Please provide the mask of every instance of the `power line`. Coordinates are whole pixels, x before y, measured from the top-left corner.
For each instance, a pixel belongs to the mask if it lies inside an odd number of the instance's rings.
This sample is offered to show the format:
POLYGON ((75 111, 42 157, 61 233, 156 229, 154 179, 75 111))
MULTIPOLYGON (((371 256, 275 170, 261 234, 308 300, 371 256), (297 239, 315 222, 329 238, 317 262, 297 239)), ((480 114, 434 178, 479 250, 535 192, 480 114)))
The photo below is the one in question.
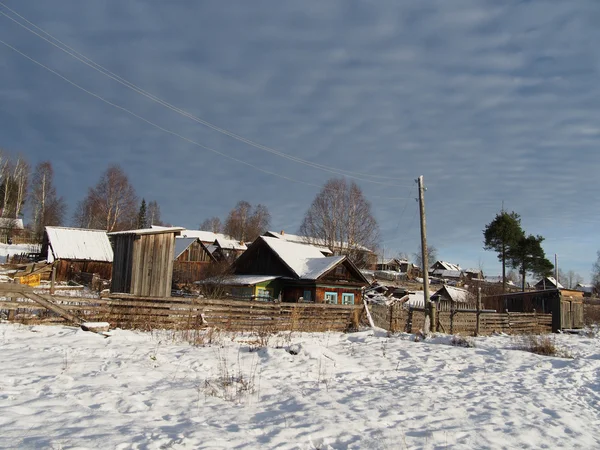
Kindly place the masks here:
POLYGON ((77 51, 24 17, 1 2, 1 6, 60 44, 58 45, 0 10, 0 14, 9 19, 18 25, 86 65, 126 87, 171 110, 211 129, 241 142, 270 153, 313 168, 370 183, 398 187, 408 187, 408 185, 401 185, 385 182, 369 180, 361 177, 367 177, 385 179, 396 179, 392 177, 354 172, 349 171, 308 161, 255 142, 242 136, 197 117, 188 112, 173 105, 148 92, 131 82, 110 71, 103 66, 77 51))
MULTIPOLYGON (((226 154, 220 151, 201 144, 178 133, 163 127, 139 115, 124 107, 114 103, 95 93, 87 89, 71 80, 40 62, 22 52, 4 41, 0 40, 0 43, 41 67, 57 76, 78 89, 113 107, 125 112, 138 119, 164 132, 177 137, 187 142, 231 160, 245 165, 270 175, 276 176, 286 180, 303 184, 319 188, 323 186, 295 179, 269 171, 257 166, 226 154)), ((370 196, 373 198, 377 198, 391 200, 396 200, 407 199, 404 197, 394 197, 370 196)))

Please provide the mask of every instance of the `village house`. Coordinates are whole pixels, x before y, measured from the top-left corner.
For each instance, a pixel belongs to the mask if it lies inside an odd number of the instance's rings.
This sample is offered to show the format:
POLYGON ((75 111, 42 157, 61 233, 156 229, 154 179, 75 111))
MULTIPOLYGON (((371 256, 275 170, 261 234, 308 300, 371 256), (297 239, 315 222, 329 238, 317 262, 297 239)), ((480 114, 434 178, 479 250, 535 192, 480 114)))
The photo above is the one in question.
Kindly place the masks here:
POLYGON ((559 289, 565 289, 564 286, 553 277, 544 277, 533 286, 536 290, 559 289))
POLYGON ((438 311, 449 311, 452 309, 465 309, 475 305, 476 297, 468 291, 464 289, 456 287, 445 285, 437 291, 430 297, 431 301, 435 303, 438 311))
POLYGON ((41 249, 41 258, 54 265, 56 269, 56 280, 61 281, 67 281, 72 279, 79 273, 96 274, 103 279, 110 279, 113 259, 113 250, 106 231, 75 228, 46 226, 41 249))
POLYGON ((345 256, 324 256, 320 248, 266 236, 260 236, 248 248, 234 263, 232 267, 233 275, 219 280, 231 296, 236 297, 262 299, 279 299, 285 302, 298 302, 298 301, 349 305, 362 303, 362 290, 368 283, 356 266, 345 256))
POLYGON ((207 272, 210 265, 216 263, 217 260, 204 243, 200 239, 193 237, 183 237, 177 236, 175 240, 175 244, 173 272, 173 283, 178 284, 183 284, 195 282, 203 278, 207 272))
POLYGON ((23 232, 24 228, 23 221, 22 219, 0 217, 0 243, 13 243, 13 238, 23 232))

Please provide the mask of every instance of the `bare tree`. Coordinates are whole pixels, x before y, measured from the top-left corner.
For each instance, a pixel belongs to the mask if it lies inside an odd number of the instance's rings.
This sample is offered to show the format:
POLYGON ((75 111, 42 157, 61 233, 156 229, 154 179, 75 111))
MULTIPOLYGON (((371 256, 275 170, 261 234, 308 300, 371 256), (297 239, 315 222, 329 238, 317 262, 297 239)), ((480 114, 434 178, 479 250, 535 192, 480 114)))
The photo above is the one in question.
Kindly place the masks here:
POLYGON ((161 212, 159 204, 156 200, 153 200, 148 203, 147 210, 147 216, 149 225, 155 225, 160 226, 164 225, 161 219, 161 212))
POLYGON ((596 292, 600 292, 600 251, 598 251, 597 254, 597 259, 594 263, 592 267, 591 278, 596 292))
POLYGON ((260 204, 253 208, 249 202, 245 201, 240 201, 229 213, 224 225, 224 233, 240 241, 247 242, 251 242, 264 233, 268 228, 271 218, 270 214, 266 206, 260 204))
MULTIPOLYGON (((427 245, 427 258, 430 265, 433 265, 438 258, 438 252, 436 247, 432 245, 427 245)), ((423 264, 421 246, 419 246, 419 251, 414 253, 413 255, 416 266, 422 269, 423 264)), ((429 270, 429 268, 426 269, 429 270)))
POLYGON ((379 227, 376 220, 371 211, 371 204, 367 201, 358 185, 353 182, 348 183, 344 178, 332 178, 325 185, 315 198, 305 215, 299 231, 310 242, 327 246, 337 255, 346 255, 362 268, 369 263, 370 251, 375 251, 379 240, 379 227))
POLYGON ((55 226, 62 225, 66 212, 66 203, 62 197, 58 197, 53 179, 54 175, 52 165, 50 161, 45 161, 38 164, 35 169, 32 178, 32 187, 30 196, 33 213, 33 224, 35 236, 40 240, 43 235, 45 226, 55 226))
POLYGON ((22 156, 18 156, 14 162, 9 155, 0 151, 0 212, 2 217, 9 218, 17 218, 22 215, 22 210, 25 203, 30 173, 30 168, 29 164, 22 156))
POLYGON ((222 229, 222 223, 220 218, 216 217, 212 217, 208 219, 206 219, 200 224, 199 229, 200 230, 205 231, 209 231, 215 233, 221 233, 222 229))
POLYGON ((74 217, 76 224, 86 228, 104 229, 110 232, 122 230, 135 227, 137 218, 138 206, 137 196, 124 171, 117 165, 111 165, 102 175, 95 187, 89 188, 87 197, 78 204, 74 217))

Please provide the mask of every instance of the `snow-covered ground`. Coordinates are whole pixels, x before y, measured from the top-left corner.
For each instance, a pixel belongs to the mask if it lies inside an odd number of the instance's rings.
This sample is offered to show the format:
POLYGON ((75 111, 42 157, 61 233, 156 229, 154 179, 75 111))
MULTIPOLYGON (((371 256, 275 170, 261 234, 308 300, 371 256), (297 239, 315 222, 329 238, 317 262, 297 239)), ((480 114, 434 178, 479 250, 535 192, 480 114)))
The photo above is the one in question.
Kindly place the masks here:
POLYGON ((25 254, 35 252, 37 252, 41 249, 39 245, 27 244, 6 244, 0 243, 0 263, 5 263, 8 256, 19 255, 25 253, 25 254))
POLYGON ((408 334, 388 338, 372 331, 356 333, 282 334, 269 338, 268 347, 256 349, 265 336, 213 335, 211 345, 191 346, 169 332, 146 333, 115 330, 109 338, 68 327, 0 324, 0 448, 206 449, 243 448, 357 449, 600 448, 600 336, 558 335, 555 342, 573 356, 569 359, 540 356, 515 349, 517 338, 502 336, 475 339, 475 348, 453 347, 448 336, 441 336, 415 343, 408 334))

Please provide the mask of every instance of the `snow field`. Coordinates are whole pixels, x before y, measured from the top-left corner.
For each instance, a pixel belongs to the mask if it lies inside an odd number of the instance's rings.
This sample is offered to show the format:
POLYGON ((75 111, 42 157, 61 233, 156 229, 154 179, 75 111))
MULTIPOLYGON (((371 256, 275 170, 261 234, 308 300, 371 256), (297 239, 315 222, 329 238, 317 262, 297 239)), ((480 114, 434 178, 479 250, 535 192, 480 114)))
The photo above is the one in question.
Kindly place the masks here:
POLYGON ((570 359, 540 356, 517 350, 517 337, 501 336, 474 339, 475 348, 453 347, 448 336, 438 336, 423 342, 413 342, 410 334, 386 337, 384 333, 284 333, 267 338, 254 335, 214 334, 210 345, 196 347, 181 341, 171 332, 146 333, 116 330, 107 338, 71 327, 0 324, 0 448, 205 449, 256 448, 342 449, 547 448, 600 448, 600 338, 596 335, 556 335, 556 343, 574 356, 570 359), (257 349, 261 340, 269 346, 257 349))

